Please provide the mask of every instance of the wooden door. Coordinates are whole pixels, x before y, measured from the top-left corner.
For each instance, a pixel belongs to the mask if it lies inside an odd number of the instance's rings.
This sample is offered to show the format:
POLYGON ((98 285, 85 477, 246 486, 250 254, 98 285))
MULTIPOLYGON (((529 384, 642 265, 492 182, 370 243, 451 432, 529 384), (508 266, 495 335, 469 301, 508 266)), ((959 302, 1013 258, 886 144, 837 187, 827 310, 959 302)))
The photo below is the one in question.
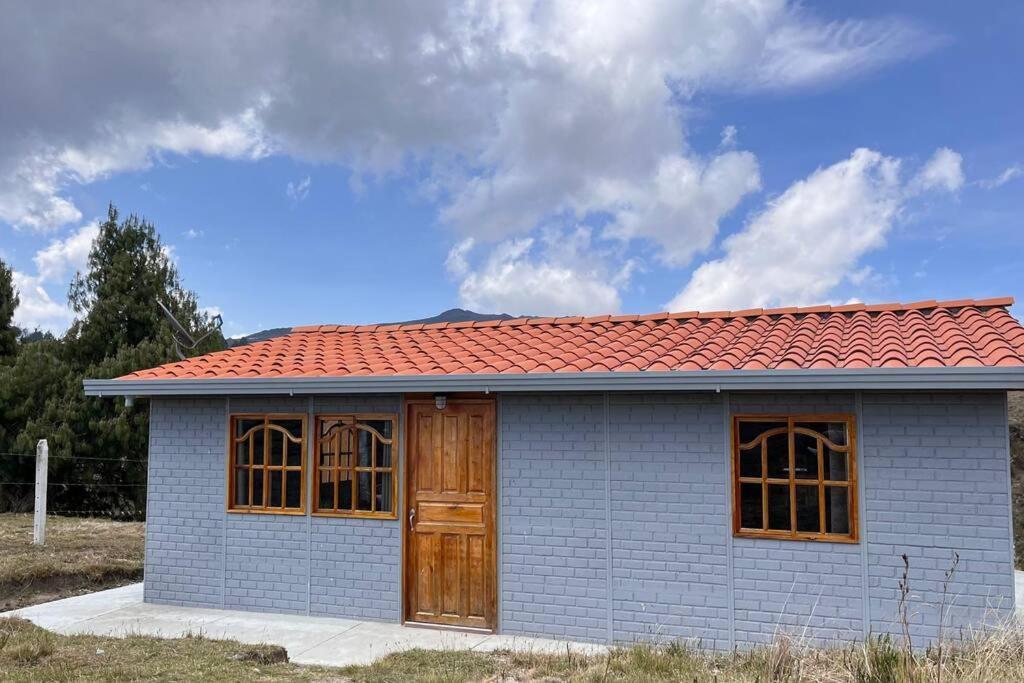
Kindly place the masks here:
POLYGON ((434 401, 409 401, 407 410, 409 471, 407 477, 405 605, 406 621, 485 629, 494 629, 496 612, 495 493, 495 413, 493 400, 453 400, 442 410, 436 409, 434 401))

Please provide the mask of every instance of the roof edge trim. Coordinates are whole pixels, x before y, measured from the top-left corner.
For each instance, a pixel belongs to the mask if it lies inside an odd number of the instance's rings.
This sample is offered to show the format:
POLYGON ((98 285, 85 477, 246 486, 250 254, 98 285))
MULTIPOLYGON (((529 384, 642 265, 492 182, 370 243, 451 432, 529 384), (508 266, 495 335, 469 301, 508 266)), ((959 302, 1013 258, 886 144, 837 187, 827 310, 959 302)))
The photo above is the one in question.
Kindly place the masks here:
POLYGON ((239 378, 134 380, 120 379, 87 379, 82 383, 87 396, 172 396, 245 394, 254 395, 286 395, 425 392, 619 391, 822 390, 926 390, 959 389, 1024 390, 1024 367, 930 367, 926 368, 865 368, 847 369, 603 372, 499 374, 407 375, 384 376, 239 378))

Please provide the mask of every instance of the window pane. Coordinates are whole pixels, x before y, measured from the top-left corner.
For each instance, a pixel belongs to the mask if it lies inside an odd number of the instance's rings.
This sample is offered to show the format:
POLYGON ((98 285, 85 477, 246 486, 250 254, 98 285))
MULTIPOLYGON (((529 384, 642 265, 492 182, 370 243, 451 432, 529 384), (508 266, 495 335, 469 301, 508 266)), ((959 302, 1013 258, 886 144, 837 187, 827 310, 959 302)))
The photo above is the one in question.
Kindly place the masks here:
POLYGON ((318 509, 327 510, 334 508, 334 488, 331 471, 320 471, 319 475, 318 490, 318 509))
POLYGON ((264 505, 264 472, 262 469, 252 470, 253 489, 252 506, 261 507, 264 505))
POLYGON ((358 491, 357 510, 368 511, 372 510, 371 472, 357 472, 358 491))
POLYGON ((264 456, 265 430, 261 429, 252 434, 253 447, 252 449, 253 459, 254 464, 263 464, 264 456))
POLYGON ((301 473, 298 471, 284 472, 285 480, 285 507, 290 508, 299 508, 301 504, 301 473))
POLYGON ((770 478, 789 478, 789 462, 788 437, 785 433, 773 435, 767 439, 768 448, 767 457, 767 476, 770 478))
POLYGON ((245 440, 235 444, 235 464, 240 465, 248 464, 249 460, 249 451, 250 443, 249 438, 245 440))
POLYGON ((825 529, 827 533, 850 534, 849 499, 847 487, 825 487, 825 529))
POLYGON ((740 458, 740 477, 761 477, 761 454, 759 446, 748 450, 741 451, 740 458))
POLYGON ((364 420, 362 423, 380 433, 384 439, 392 439, 392 420, 388 419, 383 419, 381 420, 364 420))
POLYGON ((788 485, 768 485, 768 528, 774 530, 791 530, 790 507, 790 494, 788 485))
POLYGON ((820 532, 819 508, 818 485, 808 485, 802 486, 796 485, 797 530, 803 532, 820 532))
POLYGON ((818 459, 817 454, 818 444, 818 440, 805 434, 796 433, 794 437, 795 473, 795 477, 799 479, 812 479, 817 480, 818 476, 818 459))
POLYGON ((350 429, 345 429, 339 433, 339 442, 340 451, 338 455, 339 467, 352 467, 352 454, 354 442, 354 430, 350 429))
POLYGON ((269 471, 268 495, 269 493, 268 507, 282 507, 282 471, 278 470, 269 471))
POLYGON ((805 428, 820 434, 839 446, 843 446, 847 444, 846 429, 846 424, 842 422, 798 422, 794 426, 805 428))
POLYGON ((328 468, 333 467, 335 461, 331 442, 321 442, 320 449, 320 459, 319 466, 322 468, 328 468))
POLYGON ((287 448, 287 465, 292 466, 301 466, 303 458, 302 449, 302 444, 288 441, 286 448, 287 448))
POLYGON ((234 504, 238 506, 245 506, 249 505, 248 494, 249 496, 249 472, 248 468, 237 468, 235 471, 235 483, 234 504))
POLYGON ((286 419, 284 420, 273 420, 272 423, 282 427, 293 437, 297 439, 302 439, 302 421, 298 419, 286 419))
POLYGON ((374 438, 371 432, 360 429, 356 431, 358 441, 358 453, 357 466, 362 467, 372 467, 372 447, 374 438))
POLYGON ((849 477, 847 465, 847 454, 826 448, 824 454, 824 479, 835 481, 847 481, 849 477))
POLYGON ((236 420, 235 438, 237 438, 242 436, 247 433, 250 429, 263 424, 263 419, 244 418, 236 420))
POLYGON ((752 441, 760 435, 772 429, 783 428, 787 426, 786 422, 767 422, 748 421, 744 420, 739 423, 739 443, 744 444, 752 441))
POLYGON ((376 467, 384 468, 388 468, 392 467, 392 445, 377 442, 377 460, 376 467))
POLYGON ((741 517, 740 521, 741 527, 753 529, 763 529, 762 485, 757 484, 744 483, 740 485, 740 513, 741 517))
POLYGON ((353 506, 352 476, 351 472, 339 471, 339 478, 338 509, 343 510, 352 510, 353 506))
POLYGON ((393 482, 391 473, 377 473, 376 478, 376 493, 377 511, 389 513, 393 512, 393 482))
POLYGON ((270 441, 269 448, 268 461, 270 465, 281 465, 285 439, 284 435, 278 429, 268 429, 270 441))

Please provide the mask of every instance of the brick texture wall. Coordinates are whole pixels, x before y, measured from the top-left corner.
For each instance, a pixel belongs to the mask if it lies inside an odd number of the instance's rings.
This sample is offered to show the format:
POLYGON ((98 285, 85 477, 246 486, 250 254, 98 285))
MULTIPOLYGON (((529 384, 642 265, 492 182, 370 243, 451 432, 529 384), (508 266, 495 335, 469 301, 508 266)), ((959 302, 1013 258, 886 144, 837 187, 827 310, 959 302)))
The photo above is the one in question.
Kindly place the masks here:
MULTIPOLYGON (((734 542, 734 570, 735 638, 738 643, 768 642, 778 633, 812 637, 817 641, 846 640, 862 637, 864 586, 860 545, 847 544, 736 538, 734 542)), ((730 396, 732 414, 807 413, 855 413, 854 394, 843 393, 821 394, 734 394, 730 396)))
MULTIPOLYGON (((160 399, 151 401, 149 495, 147 527, 145 600, 157 603, 393 621, 400 620, 400 582, 401 530, 399 520, 377 520, 226 513, 226 444, 228 401, 221 399, 160 399)), ((362 396, 358 397, 296 398, 231 397, 230 412, 339 413, 400 413, 399 397, 362 396)))
MULTIPOLYGON (((596 641, 682 638, 719 648, 765 642, 781 631, 825 641, 857 639, 867 632, 894 632, 902 552, 910 556, 913 634, 919 646, 936 636, 942 580, 955 549, 962 559, 950 586, 949 623, 955 628, 998 618, 1012 609, 1013 596, 1007 466, 1005 396, 998 393, 865 393, 857 426, 861 452, 862 536, 858 545, 732 538, 727 419, 729 413, 857 412, 858 400, 852 393, 548 394, 502 396, 499 408, 499 627, 503 632, 596 641)), ((227 403, 224 399, 160 399, 151 402, 150 466, 145 598, 151 602, 400 621, 401 521, 226 514, 225 510, 225 446, 227 403)), ((399 412, 398 396, 289 399, 231 398, 230 411, 399 412)))
POLYGON ((1010 533, 1005 393, 920 393, 916 394, 864 394, 861 438, 866 468, 865 485, 870 608, 874 631, 897 633, 898 580, 904 570, 900 554, 907 554, 910 564, 912 634, 921 644, 937 636, 944 572, 950 568, 954 551, 960 554, 960 563, 949 587, 947 623, 954 625, 994 621, 1013 612, 1012 538, 1010 533))
POLYGON ((150 401, 150 435, 144 597, 147 602, 219 608, 223 600, 223 548, 225 516, 225 400, 219 399, 163 399, 150 401))
POLYGON ((626 642, 638 639, 686 639, 703 642, 707 647, 728 648, 728 584, 726 546, 728 528, 727 497, 722 484, 726 476, 726 464, 721 452, 723 415, 719 398, 712 394, 662 394, 609 395, 609 456, 611 471, 613 634, 615 641, 626 642))
POLYGON ((603 395, 503 395, 500 408, 500 498, 498 510, 500 522, 500 596, 501 628, 505 632, 599 641, 607 641, 608 625, 608 514, 603 395))
MULTIPOLYGON (((401 519, 393 521, 359 519, 311 517, 310 547, 311 569, 310 612, 317 615, 397 622, 401 620, 401 519)), ((313 397, 313 413, 401 413, 401 400, 395 396, 362 396, 358 397, 313 397)), ((395 503, 400 511, 403 492, 399 485, 399 498, 395 503)), ((399 468, 404 467, 404 458, 398 458, 399 468)), ((399 441, 399 450, 404 453, 404 448, 399 441)))

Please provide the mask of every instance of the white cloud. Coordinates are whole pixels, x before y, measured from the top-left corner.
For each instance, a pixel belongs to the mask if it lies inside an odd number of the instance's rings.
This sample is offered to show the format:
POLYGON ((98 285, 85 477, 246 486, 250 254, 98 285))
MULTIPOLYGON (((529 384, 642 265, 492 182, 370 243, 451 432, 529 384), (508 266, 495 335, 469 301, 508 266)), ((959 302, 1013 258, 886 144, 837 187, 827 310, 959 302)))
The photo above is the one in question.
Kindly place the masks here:
POLYGON ((271 153, 350 166, 354 180, 415 169, 442 204, 442 217, 464 235, 496 241, 528 232, 557 216, 570 226, 589 213, 643 213, 642 234, 658 243, 677 241, 675 234, 697 229, 696 242, 703 242, 718 209, 697 228, 655 189, 666 166, 714 164, 688 149, 681 124, 682 104, 703 88, 789 88, 827 83, 921 52, 935 42, 906 21, 893 18, 825 23, 804 8, 778 0, 726 3, 667 0, 628 6, 618 3, 465 0, 457 3, 371 3, 354 10, 344 5, 281 6, 271 2, 253 2, 241 14, 232 3, 78 6, 56 13, 32 3, 6 10, 0 38, 12 54, 46 54, 29 68, 13 59, 0 64, 4 130, 0 140, 0 221, 41 231, 81 219, 66 190, 72 185, 147 166, 173 152, 255 160, 271 153))
POLYGON ((58 333, 66 329, 73 317, 71 310, 65 305, 55 302, 43 286, 42 279, 13 270, 13 282, 18 292, 19 304, 13 316, 14 323, 22 329, 33 330, 37 328, 58 333))
POLYGON ((816 171, 807 178, 796 183, 774 201, 743 230, 725 241, 723 258, 705 263, 696 270, 686 288, 667 305, 672 310, 737 308, 818 303, 849 273, 853 271, 861 254, 881 245, 898 209, 900 201, 899 161, 866 149, 858 149, 849 159, 816 171))
POLYGON ((99 222, 98 220, 81 227, 66 238, 53 240, 45 247, 37 252, 33 258, 39 279, 43 282, 59 282, 67 276, 83 269, 88 261, 88 257, 94 241, 99 232, 99 222))
POLYGON ((904 204, 924 187, 953 192, 957 186, 950 173, 929 173, 928 168, 950 168, 952 158, 959 168, 959 155, 949 150, 939 150, 913 180, 903 184, 899 174, 901 161, 868 149, 858 149, 847 159, 817 171, 795 183, 738 232, 724 241, 724 256, 698 266, 685 288, 667 305, 671 310, 704 309, 729 309, 822 303, 843 280, 860 285, 877 277, 872 269, 860 265, 861 256, 883 245, 904 204))
POLYGON ((307 175, 305 178, 297 182, 289 181, 286 186, 286 196, 294 202, 300 202, 306 199, 309 194, 311 186, 311 177, 307 175))
POLYGON ((189 228, 183 235, 187 240, 193 240, 203 236, 204 235, 204 231, 193 228, 189 228))
POLYGON ((469 270, 469 266, 467 258, 475 243, 474 238, 470 237, 461 241, 452 247, 447 256, 445 264, 446 270, 452 275, 456 277, 461 277, 467 274, 469 270))
MULTIPOLYGON (((0 37, 9 53, 47 57, 28 65, 0 59, 0 95, 4 104, 0 142, 0 221, 41 232, 80 220, 70 188, 189 153, 252 161, 276 153, 309 162, 348 166, 354 186, 396 174, 415 179, 465 249, 449 254, 448 271, 461 278, 462 299, 505 310, 578 312, 616 309, 638 261, 621 256, 629 242, 640 241, 664 265, 682 266, 715 242, 721 221, 762 185, 755 155, 736 148, 736 128, 726 127, 714 154, 692 149, 686 137, 687 105, 700 91, 821 87, 927 50, 936 42, 910 23, 896 18, 824 22, 800 4, 774 0, 733 3, 663 0, 646 3, 468 0, 452 3, 367 3, 355 9, 337 4, 286 6, 258 0, 239 13, 233 3, 92 5, 54 12, 31 2, 5 10, 0 37), (571 236, 564 250, 539 233, 571 236), (483 265, 472 268, 470 248, 482 251, 483 265), (576 225, 603 226, 583 239, 576 225)), ((289 182, 284 192, 296 202, 308 196, 311 178, 289 182)))
POLYGON ((722 128, 720 146, 723 148, 730 149, 736 146, 738 136, 738 129, 733 125, 728 125, 722 128))
POLYGON ((781 88, 812 84, 826 84, 836 78, 847 78, 894 61, 919 55, 935 47, 945 39, 927 34, 918 26, 899 19, 867 20, 853 19, 821 23, 805 15, 797 5, 797 9, 782 10, 785 18, 771 17, 779 23, 767 36, 761 58, 747 77, 749 86, 781 88))
POLYGON ((578 228, 567 234, 548 234, 539 242, 533 238, 512 239, 497 245, 481 267, 467 272, 459 290, 462 305, 475 310, 545 316, 552 315, 609 313, 618 311, 621 303, 617 288, 610 281, 625 285, 630 271, 609 273, 606 264, 591 251, 591 231, 586 228, 578 228))
POLYGON ((618 206, 616 217, 606 230, 608 236, 624 239, 647 238, 660 245, 659 259, 670 265, 685 265, 695 254, 708 248, 717 234, 719 221, 734 209, 747 194, 758 191, 761 187, 758 163, 753 155, 747 152, 726 152, 706 163, 683 157, 670 157, 662 160, 652 181, 646 185, 621 186, 604 188, 609 196, 608 206, 618 206))
POLYGON ((964 185, 964 175, 962 169, 962 155, 948 148, 943 147, 936 150, 932 156, 910 183, 909 190, 914 191, 922 191, 936 189, 940 189, 952 192, 958 191, 964 185))
POLYGON ((80 220, 82 215, 71 201, 58 195, 62 184, 61 171, 58 165, 39 154, 31 154, 21 159, 0 159, 0 221, 36 231, 50 231, 62 225, 80 220))
POLYGON ((67 290, 71 275, 85 268, 92 245, 99 231, 99 220, 95 220, 72 231, 67 237, 53 239, 45 246, 37 251, 33 258, 36 271, 34 275, 15 271, 14 282, 19 291, 19 304, 14 317, 16 324, 25 329, 41 328, 56 333, 63 332, 73 318, 73 313, 63 300, 54 300, 48 289, 56 288, 63 292, 67 290))
POLYGON ((1020 176, 1024 173, 1024 167, 1018 164, 1013 164, 1005 169, 997 176, 993 178, 980 180, 978 183, 983 189, 994 189, 1002 186, 1020 176))

